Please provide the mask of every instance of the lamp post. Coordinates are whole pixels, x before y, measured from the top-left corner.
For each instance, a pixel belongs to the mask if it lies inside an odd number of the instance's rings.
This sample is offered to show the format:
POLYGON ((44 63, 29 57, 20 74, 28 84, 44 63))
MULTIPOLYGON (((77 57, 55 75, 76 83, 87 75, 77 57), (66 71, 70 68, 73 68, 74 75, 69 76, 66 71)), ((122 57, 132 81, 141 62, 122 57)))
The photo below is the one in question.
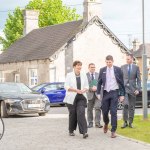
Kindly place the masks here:
POLYGON ((143 108, 143 119, 147 119, 148 117, 147 101, 147 58, 145 46, 145 22, 144 7, 144 0, 142 0, 142 18, 143 34, 143 48, 142 63, 142 84, 143 82, 142 92, 143 108))

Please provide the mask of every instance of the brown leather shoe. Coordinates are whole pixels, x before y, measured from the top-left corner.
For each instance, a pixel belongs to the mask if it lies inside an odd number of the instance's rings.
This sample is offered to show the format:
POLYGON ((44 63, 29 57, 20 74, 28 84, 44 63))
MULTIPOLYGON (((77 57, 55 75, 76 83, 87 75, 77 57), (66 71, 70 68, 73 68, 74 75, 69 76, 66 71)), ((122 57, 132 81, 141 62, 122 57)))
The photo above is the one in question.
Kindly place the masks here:
POLYGON ((108 125, 104 125, 104 129, 103 127, 104 133, 107 133, 108 129, 108 125))
POLYGON ((115 132, 111 132, 111 138, 116 138, 116 133, 115 132))

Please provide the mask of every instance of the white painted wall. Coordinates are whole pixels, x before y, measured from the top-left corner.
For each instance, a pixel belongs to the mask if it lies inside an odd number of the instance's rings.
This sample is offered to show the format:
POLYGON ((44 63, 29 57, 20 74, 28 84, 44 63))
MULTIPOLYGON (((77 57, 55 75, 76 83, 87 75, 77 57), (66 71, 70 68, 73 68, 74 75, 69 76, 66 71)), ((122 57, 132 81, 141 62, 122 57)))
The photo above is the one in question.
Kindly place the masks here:
POLYGON ((88 64, 91 63, 91 62, 96 64, 97 71, 99 71, 99 68, 105 66, 105 57, 108 55, 112 55, 114 58, 114 65, 120 66, 125 63, 125 54, 122 53, 120 49, 121 48, 114 44, 113 45, 111 38, 110 38, 103 33, 103 29, 94 24, 90 26, 89 26, 86 31, 79 35, 78 36, 76 41, 74 41, 73 46, 73 60, 81 60, 83 64, 83 70, 88 71, 88 64))
POLYGON ((50 66, 51 67, 56 67, 56 81, 59 82, 57 81, 61 82, 65 81, 65 51, 62 51, 58 54, 58 58, 51 63, 50 66))

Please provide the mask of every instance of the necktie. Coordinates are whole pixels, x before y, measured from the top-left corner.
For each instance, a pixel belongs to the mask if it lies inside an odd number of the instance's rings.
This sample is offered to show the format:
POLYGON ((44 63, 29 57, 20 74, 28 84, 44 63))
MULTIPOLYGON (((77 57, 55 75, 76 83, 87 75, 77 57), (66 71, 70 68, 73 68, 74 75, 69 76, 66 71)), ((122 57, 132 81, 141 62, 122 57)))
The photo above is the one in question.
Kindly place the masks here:
POLYGON ((129 64, 128 69, 128 78, 130 78, 131 70, 131 64, 129 64))
POLYGON ((94 80, 94 76, 92 72, 91 77, 91 79, 94 80))

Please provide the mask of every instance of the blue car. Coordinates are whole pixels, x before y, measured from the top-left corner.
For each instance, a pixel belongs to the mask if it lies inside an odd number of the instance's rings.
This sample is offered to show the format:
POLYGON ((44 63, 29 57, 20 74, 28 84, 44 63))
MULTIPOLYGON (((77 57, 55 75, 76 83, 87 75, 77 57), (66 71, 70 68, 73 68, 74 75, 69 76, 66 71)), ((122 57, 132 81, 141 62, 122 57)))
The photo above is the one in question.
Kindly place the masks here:
POLYGON ((66 90, 64 88, 64 82, 56 82, 50 83, 50 82, 48 83, 43 83, 39 85, 32 88, 32 90, 37 92, 40 93, 44 94, 45 95, 49 98, 49 101, 51 105, 54 104, 59 104, 63 106, 64 105, 63 101, 65 96, 66 90))

